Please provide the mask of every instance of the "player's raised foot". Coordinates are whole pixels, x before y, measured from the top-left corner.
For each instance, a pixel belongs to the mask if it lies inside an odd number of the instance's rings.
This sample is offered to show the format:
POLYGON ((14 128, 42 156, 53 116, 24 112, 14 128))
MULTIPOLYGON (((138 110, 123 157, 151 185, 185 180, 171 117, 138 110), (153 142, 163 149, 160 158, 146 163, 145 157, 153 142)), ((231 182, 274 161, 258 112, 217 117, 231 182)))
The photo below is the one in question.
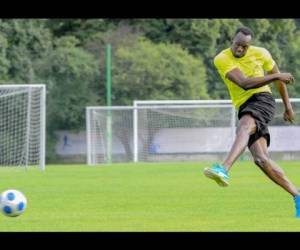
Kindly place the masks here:
POLYGON ((205 176, 214 180, 218 183, 217 184, 223 187, 225 187, 229 185, 229 181, 228 183, 229 177, 225 169, 224 169, 222 165, 218 164, 214 164, 211 168, 205 168, 204 170, 204 174, 205 176))
POLYGON ((300 195, 295 195, 297 196, 294 196, 295 205, 296 211, 295 217, 298 218, 300 218, 300 195))

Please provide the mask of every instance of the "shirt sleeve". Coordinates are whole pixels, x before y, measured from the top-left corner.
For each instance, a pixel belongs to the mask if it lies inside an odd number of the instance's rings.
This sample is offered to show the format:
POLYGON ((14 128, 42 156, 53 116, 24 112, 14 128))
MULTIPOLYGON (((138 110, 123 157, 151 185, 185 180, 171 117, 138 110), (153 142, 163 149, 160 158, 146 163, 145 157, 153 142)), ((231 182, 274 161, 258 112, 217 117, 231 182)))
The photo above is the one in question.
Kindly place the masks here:
POLYGON ((229 58, 223 55, 219 55, 214 58, 214 64, 220 74, 225 78, 227 73, 231 71, 232 70, 237 67, 229 58))
POLYGON ((275 62, 272 57, 268 50, 264 49, 263 50, 263 60, 264 62, 263 67, 264 71, 266 71, 267 72, 272 70, 275 64, 275 62))

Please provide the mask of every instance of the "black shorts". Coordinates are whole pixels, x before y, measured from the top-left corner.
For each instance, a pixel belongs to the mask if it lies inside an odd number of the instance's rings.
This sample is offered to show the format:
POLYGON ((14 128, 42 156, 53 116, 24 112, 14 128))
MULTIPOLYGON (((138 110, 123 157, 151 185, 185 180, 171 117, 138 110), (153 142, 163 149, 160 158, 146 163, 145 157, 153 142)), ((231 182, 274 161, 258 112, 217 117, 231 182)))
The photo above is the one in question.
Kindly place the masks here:
POLYGON ((268 147, 270 144, 270 136, 268 128, 268 123, 273 119, 275 112, 275 101, 271 93, 265 92, 257 93, 250 97, 245 103, 241 105, 238 112, 239 121, 244 114, 250 114, 255 120, 257 128, 255 134, 251 135, 248 142, 248 148, 258 139, 262 137, 266 138, 268 147))

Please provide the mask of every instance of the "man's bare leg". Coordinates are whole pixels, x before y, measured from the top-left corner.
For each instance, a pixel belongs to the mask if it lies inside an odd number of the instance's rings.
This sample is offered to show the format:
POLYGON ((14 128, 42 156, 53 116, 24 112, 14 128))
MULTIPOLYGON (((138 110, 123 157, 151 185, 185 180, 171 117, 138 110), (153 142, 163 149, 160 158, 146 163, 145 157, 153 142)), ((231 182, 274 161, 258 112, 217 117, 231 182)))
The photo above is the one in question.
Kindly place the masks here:
POLYGON ((240 119, 236 134, 235 140, 232 146, 230 151, 222 165, 218 164, 213 166, 210 168, 204 168, 204 174, 205 176, 216 181, 218 185, 225 187, 229 185, 229 179, 228 172, 230 168, 231 168, 233 164, 245 149, 247 147, 250 135, 256 131, 256 125, 255 121, 252 116, 247 114, 240 119))
POLYGON ((287 177, 284 172, 275 162, 270 159, 267 149, 267 144, 266 139, 262 137, 255 142, 250 147, 250 151, 254 159, 255 164, 260 167, 261 170, 275 183, 280 186, 286 191, 293 196, 295 204, 296 211, 295 216, 300 219, 300 192, 296 187, 287 177))
POLYGON ((243 153, 247 146, 249 139, 250 135, 255 133, 256 129, 256 124, 254 118, 250 115, 246 114, 240 119, 239 124, 237 128, 235 139, 230 151, 224 161, 223 161, 222 165, 227 172, 228 172, 234 163, 242 153, 243 153))
POLYGON ((275 162, 270 159, 268 152, 266 138, 262 137, 256 141, 251 145, 250 150, 251 153, 253 157, 255 164, 260 167, 260 168, 270 179, 289 193, 293 196, 300 195, 300 193, 298 190, 287 177, 282 169, 275 162))

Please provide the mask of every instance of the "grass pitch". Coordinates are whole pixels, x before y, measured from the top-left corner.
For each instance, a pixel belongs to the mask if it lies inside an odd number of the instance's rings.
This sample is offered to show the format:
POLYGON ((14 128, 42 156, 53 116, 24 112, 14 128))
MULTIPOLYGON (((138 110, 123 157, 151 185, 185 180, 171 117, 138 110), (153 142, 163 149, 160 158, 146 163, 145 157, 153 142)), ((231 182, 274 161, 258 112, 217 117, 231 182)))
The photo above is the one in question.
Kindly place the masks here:
MULTIPOLYGON (((294 218, 294 205, 292 197, 282 189, 271 181, 251 162, 237 162, 230 172, 230 186, 222 189, 213 181, 205 177, 202 172, 203 168, 212 165, 208 163, 160 163, 118 164, 106 165, 93 167, 84 165, 47 165, 45 172, 35 169, 26 170, 18 168, 0 168, 0 192, 11 188, 21 190, 28 198, 28 206, 25 212, 20 217, 10 218, 0 214, 0 231, 26 232, 85 232, 89 231, 108 232, 176 232, 213 232, 300 231, 300 219, 294 218)), ((288 176, 296 185, 300 186, 300 162, 288 161, 279 163, 288 176)))

